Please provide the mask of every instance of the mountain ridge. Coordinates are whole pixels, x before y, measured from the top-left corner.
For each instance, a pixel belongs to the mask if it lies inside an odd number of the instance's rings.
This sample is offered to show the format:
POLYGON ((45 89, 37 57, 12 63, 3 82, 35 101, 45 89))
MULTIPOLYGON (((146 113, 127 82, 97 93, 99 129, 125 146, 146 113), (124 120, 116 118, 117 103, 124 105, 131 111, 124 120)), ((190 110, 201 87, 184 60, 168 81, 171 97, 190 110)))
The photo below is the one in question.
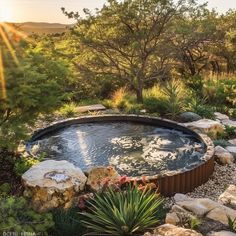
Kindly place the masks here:
POLYGON ((73 24, 52 23, 46 22, 32 22, 28 22, 17 23, 11 22, 8 23, 13 24, 19 27, 20 30, 27 34, 34 34, 32 33, 41 34, 50 34, 63 33, 67 31, 68 29, 69 28, 73 26, 73 24))

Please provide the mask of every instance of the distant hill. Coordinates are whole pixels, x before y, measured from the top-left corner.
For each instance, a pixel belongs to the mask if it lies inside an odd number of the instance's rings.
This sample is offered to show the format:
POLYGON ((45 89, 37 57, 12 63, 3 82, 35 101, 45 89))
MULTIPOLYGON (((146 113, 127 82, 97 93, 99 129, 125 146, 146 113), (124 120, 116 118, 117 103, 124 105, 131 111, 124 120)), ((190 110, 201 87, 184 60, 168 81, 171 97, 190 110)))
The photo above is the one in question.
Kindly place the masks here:
POLYGON ((62 33, 69 29, 72 25, 63 24, 57 23, 36 22, 25 22, 23 23, 15 23, 21 30, 27 34, 33 34, 31 33, 42 34, 49 34, 62 33))

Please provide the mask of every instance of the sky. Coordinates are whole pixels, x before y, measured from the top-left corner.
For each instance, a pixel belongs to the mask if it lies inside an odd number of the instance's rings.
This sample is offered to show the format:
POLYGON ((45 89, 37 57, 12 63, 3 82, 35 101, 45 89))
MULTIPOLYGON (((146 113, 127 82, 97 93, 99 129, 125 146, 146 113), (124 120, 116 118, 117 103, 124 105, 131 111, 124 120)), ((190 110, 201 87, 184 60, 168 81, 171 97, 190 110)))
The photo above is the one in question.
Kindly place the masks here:
MULTIPOLYGON (((65 7, 69 11, 77 11, 82 12, 82 9, 85 8, 92 10, 96 8, 101 8, 106 1, 107 0, 0 0, 0 21, 19 22, 25 22, 29 21, 36 22, 66 23, 74 23, 63 15, 60 9, 61 7, 65 7)), ((208 0, 209 8, 214 8, 220 12, 225 12, 231 8, 236 9, 236 0, 208 0)), ((207 1, 205 0, 198 0, 199 4, 207 1)))

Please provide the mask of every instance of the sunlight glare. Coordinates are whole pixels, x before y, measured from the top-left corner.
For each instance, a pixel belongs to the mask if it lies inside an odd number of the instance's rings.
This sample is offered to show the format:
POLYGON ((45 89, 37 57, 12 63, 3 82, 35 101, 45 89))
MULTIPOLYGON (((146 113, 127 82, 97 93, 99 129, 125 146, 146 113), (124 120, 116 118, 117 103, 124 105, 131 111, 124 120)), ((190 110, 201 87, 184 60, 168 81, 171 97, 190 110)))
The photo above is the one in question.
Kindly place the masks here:
POLYGON ((0 49, 0 79, 1 89, 1 93, 2 99, 6 99, 7 95, 6 94, 6 87, 4 75, 3 61, 1 48, 0 49))
POLYGON ((10 5, 8 0, 0 0, 0 22, 12 21, 12 9, 10 5))
POLYGON ((3 29, 3 26, 2 28, 0 23, 0 35, 3 41, 6 45, 10 52, 12 57, 17 65, 19 65, 19 61, 18 60, 14 50, 6 34, 3 29))

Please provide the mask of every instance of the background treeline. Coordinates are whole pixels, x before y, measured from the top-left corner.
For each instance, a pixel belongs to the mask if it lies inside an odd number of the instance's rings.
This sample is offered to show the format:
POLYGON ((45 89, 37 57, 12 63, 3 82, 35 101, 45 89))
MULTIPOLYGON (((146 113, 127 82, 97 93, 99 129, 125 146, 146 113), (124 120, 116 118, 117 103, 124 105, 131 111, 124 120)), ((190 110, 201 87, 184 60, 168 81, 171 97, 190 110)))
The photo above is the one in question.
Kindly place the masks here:
POLYGON ((86 18, 80 18, 78 13, 62 11, 68 16, 75 18, 78 22, 71 32, 54 40, 56 49, 71 61, 74 65, 78 90, 73 90, 76 100, 90 96, 106 98, 119 87, 124 86, 136 93, 138 101, 143 102, 143 89, 153 86, 156 82, 168 80, 172 78, 184 80, 197 80, 201 76, 212 74, 216 75, 225 74, 234 74, 236 67, 235 55, 236 51, 236 12, 230 11, 221 16, 217 12, 208 10, 205 5, 198 5, 193 1, 180 1, 176 3, 164 0, 143 1, 139 0, 130 0, 120 3, 116 1, 108 1, 107 6, 93 14, 85 9, 86 18))

